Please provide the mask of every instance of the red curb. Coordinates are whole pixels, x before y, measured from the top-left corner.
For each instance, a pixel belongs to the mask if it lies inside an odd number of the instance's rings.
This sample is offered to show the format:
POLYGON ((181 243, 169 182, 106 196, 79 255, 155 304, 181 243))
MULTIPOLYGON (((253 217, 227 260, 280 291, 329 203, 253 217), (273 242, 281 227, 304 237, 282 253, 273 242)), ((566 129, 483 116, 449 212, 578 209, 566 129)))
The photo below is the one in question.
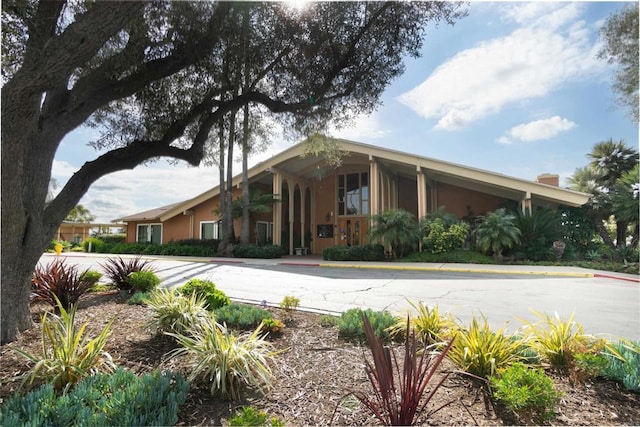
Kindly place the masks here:
POLYGON ((614 279, 632 282, 635 283, 640 283, 640 279, 636 279, 623 277, 610 275, 602 274, 594 274, 594 278, 601 278, 614 279))
POLYGON ((318 263, 305 263, 285 262, 281 262, 283 263, 278 263, 278 265, 291 266, 299 266, 314 267, 318 267, 321 265, 318 263))

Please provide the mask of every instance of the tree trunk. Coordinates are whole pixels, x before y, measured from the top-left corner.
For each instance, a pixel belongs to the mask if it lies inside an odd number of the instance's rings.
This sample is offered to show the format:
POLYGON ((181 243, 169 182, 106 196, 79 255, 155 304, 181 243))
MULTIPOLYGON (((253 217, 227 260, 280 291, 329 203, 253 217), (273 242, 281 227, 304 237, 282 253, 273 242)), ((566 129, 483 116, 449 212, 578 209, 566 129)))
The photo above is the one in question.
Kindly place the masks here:
POLYGON ((244 106, 243 130, 242 153, 242 218, 240 238, 240 243, 249 243, 250 239, 250 199, 248 173, 249 135, 249 105, 244 106))
POLYGON ((224 224, 224 220, 226 201, 225 172, 225 149, 226 151, 224 133, 224 118, 220 118, 218 133, 219 145, 219 215, 220 217, 218 225, 219 235, 219 243, 217 251, 220 256, 225 254, 227 243, 227 239, 225 239, 226 231, 224 224))
POLYGON ((628 222, 619 220, 620 221, 616 221, 616 246, 620 247, 622 246, 626 246, 627 229, 629 225, 629 223, 628 222))
POLYGON ((226 195, 223 225, 225 229, 225 238, 226 242, 225 253, 228 257, 233 255, 233 246, 235 243, 235 236, 233 212, 233 154, 235 142, 235 127, 236 115, 237 109, 231 112, 229 120, 229 131, 227 147, 228 151, 227 157, 226 184, 226 195))
POLYGON ((606 245, 612 248, 615 246, 613 241, 608 233, 606 228, 601 218, 597 217, 594 221, 595 228, 598 234, 606 245))

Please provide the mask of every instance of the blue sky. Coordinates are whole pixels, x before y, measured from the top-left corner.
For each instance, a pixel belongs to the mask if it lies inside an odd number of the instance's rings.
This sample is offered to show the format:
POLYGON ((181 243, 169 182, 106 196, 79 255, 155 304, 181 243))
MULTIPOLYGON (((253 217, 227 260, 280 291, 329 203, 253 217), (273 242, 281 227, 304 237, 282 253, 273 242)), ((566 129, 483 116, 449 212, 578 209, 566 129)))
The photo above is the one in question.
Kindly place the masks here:
MULTIPOLYGON (((575 169, 588 163, 586 155, 595 143, 611 138, 625 140, 628 145, 638 148, 638 128, 623 109, 617 108, 610 88, 615 67, 597 59, 599 28, 610 14, 621 9, 624 2, 533 2, 474 2, 469 5, 469 15, 452 26, 442 25, 428 29, 421 58, 407 60, 405 73, 389 85, 382 98, 382 104, 373 114, 356 118, 350 127, 331 131, 331 135, 532 180, 542 173, 558 173, 562 186, 575 169)), ((109 221, 118 217, 188 199, 218 184, 218 170, 210 167, 189 167, 184 164, 172 165, 162 162, 110 175, 96 182, 81 201, 100 221, 109 221)), ((54 162, 53 175, 61 185, 85 162, 99 155, 85 144, 96 136, 88 129, 78 129, 63 140, 54 162)), ((275 138, 267 150, 252 157, 252 164, 265 159, 298 141, 275 138)), ((233 171, 241 172, 238 164, 233 171)))

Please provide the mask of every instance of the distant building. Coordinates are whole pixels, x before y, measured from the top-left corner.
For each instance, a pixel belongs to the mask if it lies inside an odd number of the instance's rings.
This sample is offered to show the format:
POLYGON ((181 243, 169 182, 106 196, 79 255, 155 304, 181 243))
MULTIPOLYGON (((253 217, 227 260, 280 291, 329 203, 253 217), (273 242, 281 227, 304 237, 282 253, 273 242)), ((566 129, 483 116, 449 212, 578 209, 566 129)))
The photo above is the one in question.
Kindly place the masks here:
MULTIPOLYGON (((274 205, 271 213, 261 214, 252 219, 251 230, 252 242, 259 243, 285 244, 292 255, 295 247, 307 247, 313 253, 321 253, 324 248, 335 245, 359 245, 365 243, 371 215, 390 209, 403 208, 420 218, 440 207, 461 218, 477 216, 509 204, 518 204, 523 210, 538 206, 580 206, 588 201, 590 195, 558 187, 558 175, 542 174, 537 182, 511 177, 496 173, 356 142, 340 140, 342 148, 349 152, 338 169, 330 168, 321 157, 301 157, 304 151, 304 143, 300 143, 251 168, 249 172, 250 188, 259 188, 263 194, 275 194, 280 202, 274 205)), ((219 237, 219 216, 215 213, 219 205, 219 185, 189 200, 116 219, 126 223, 127 241, 162 243, 186 239, 210 239, 219 237)), ((233 199, 240 197, 241 174, 233 178, 233 199)), ((239 235, 240 223, 238 218, 234 223, 236 235, 239 235)))
POLYGON ((100 223, 86 223, 64 222, 59 226, 57 233, 56 239, 60 241, 66 241, 74 243, 80 243, 87 238, 98 232, 106 233, 107 234, 118 233, 126 227, 126 224, 100 223))

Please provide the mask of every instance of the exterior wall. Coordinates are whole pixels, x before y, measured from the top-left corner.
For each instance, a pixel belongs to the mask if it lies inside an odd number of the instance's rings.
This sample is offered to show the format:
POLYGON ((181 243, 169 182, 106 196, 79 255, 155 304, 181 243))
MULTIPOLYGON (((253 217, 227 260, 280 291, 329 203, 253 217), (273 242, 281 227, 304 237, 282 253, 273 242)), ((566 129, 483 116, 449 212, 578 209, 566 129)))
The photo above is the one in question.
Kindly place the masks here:
POLYGON ((504 205, 507 199, 498 197, 447 184, 437 183, 437 206, 444 206, 445 211, 454 214, 460 218, 471 216, 478 216, 497 209, 504 205))
POLYGON ((189 215, 179 214, 163 223, 162 238, 162 244, 174 241, 189 239, 189 230, 191 219, 189 215))
POLYGON ((398 208, 403 209, 413 214, 418 220, 418 208, 417 185, 416 179, 410 179, 403 177, 398 177, 398 192, 397 190, 398 198, 398 208))
POLYGON ((314 208, 315 223, 312 224, 313 252, 319 254, 326 248, 335 245, 335 240, 337 235, 336 214, 336 173, 325 176, 321 181, 313 180, 315 199, 315 210, 314 208), (332 238, 318 236, 318 225, 327 226, 332 229, 334 237, 332 238))

